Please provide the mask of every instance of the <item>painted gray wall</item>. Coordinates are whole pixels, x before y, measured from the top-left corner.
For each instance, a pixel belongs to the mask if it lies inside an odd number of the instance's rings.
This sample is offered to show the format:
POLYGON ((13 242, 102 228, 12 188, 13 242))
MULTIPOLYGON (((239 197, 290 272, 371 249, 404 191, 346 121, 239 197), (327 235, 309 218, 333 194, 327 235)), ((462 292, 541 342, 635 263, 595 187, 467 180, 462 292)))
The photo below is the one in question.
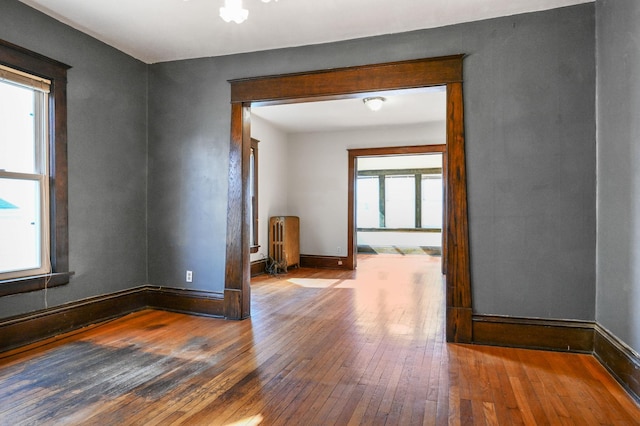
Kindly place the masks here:
POLYGON ((160 64, 151 66, 149 78, 149 156, 148 225, 149 277, 151 284, 223 292, 224 285, 227 203, 229 130, 230 126, 229 85, 224 79, 225 72, 217 64, 225 60, 204 59, 160 64), (193 284, 185 283, 186 269, 193 271, 193 284))
POLYGON ((0 5, 0 38, 72 66, 68 73, 68 147, 70 268, 77 273, 68 285, 43 291, 4 297, 0 298, 0 318, 28 312, 97 295, 105 294, 147 283, 146 260, 147 65, 30 8, 14 0, 1 0, 0 5))
POLYGON ((194 283, 189 287, 222 292, 224 281, 227 179, 230 110, 229 79, 465 53, 465 110, 471 237, 472 284, 475 312, 532 317, 594 320, 595 314, 595 8, 592 3, 578 6, 421 31, 335 43, 237 55, 150 65, 149 127, 149 275, 151 283, 184 287, 184 270, 194 269, 194 283))
MULTIPOLYGON (((224 285, 227 179, 230 112, 228 79, 464 53, 468 55, 465 61, 465 97, 474 310, 481 313, 558 318, 595 319, 595 99, 594 4, 421 31, 335 43, 230 56, 145 65, 13 0, 0 3, 0 37, 74 66, 69 75, 69 150, 71 267, 78 273, 69 286, 48 290, 48 306, 146 283, 184 287, 184 270, 194 270, 194 288, 220 292, 224 285)), ((0 315, 6 316, 43 308, 44 292, 0 298, 0 315)))
POLYGON ((472 284, 474 312, 531 317, 593 320, 595 315, 595 111, 594 4, 582 6, 500 20, 491 25, 478 22, 477 51, 472 51, 465 65, 465 102, 471 244, 472 284))
POLYGON ((598 322, 638 352, 640 351, 640 110, 640 3, 636 0, 602 0, 597 2, 597 142, 598 168, 597 281, 596 318, 598 322))

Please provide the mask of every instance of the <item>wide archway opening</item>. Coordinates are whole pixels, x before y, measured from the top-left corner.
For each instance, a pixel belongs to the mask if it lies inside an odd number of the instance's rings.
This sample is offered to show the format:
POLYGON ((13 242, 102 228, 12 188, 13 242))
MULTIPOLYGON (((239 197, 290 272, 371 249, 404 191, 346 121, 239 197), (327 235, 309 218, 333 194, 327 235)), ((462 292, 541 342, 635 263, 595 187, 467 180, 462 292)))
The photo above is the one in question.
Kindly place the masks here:
MULTIPOLYGON (((231 125, 228 204, 227 243, 224 304, 226 319, 242 319, 250 316, 250 202, 249 179, 251 148, 250 105, 306 102, 313 100, 360 97, 364 94, 381 93, 391 90, 415 89, 424 87, 445 86, 447 91, 446 192, 446 250, 443 256, 444 268, 446 272, 447 340, 454 342, 471 342, 472 316, 470 282, 463 110, 462 79, 462 55, 452 56, 285 75, 253 78, 231 81, 231 125)), ((354 247, 350 245, 348 254, 353 255, 354 247)))

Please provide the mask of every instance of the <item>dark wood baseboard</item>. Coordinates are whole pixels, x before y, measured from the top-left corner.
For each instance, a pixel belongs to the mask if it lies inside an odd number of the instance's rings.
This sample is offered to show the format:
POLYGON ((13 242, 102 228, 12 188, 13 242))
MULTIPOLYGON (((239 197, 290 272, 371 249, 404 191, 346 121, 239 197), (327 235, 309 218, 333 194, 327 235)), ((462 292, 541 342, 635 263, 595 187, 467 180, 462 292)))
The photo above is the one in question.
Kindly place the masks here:
POLYGON ((607 330, 598 324, 595 325, 593 354, 599 361, 614 377, 637 402, 640 403, 640 356, 607 330))
POLYGON ((0 321, 0 353, 9 350, 93 324, 121 316, 143 308, 145 289, 141 287, 102 296, 95 297, 35 312, 6 319, 0 321))
POLYGON ((570 352, 587 353, 592 353, 594 345, 594 323, 586 321, 573 321, 546 319, 524 318, 484 315, 473 315, 472 320, 473 343, 489 345, 570 352))
POLYGON ((322 269, 327 269, 350 270, 349 262, 347 257, 328 256, 308 255, 300 255, 300 263, 301 267, 317 268, 322 269))
POLYGON ((200 315, 219 317, 224 317, 224 303, 222 294, 199 291, 168 288, 164 287, 145 286, 114 293, 95 297, 39 311, 0 320, 0 352, 4 352, 61 334, 119 317, 146 308, 151 308, 200 315))
POLYGON ((189 314, 224 318, 224 295, 221 293, 217 293, 194 290, 180 289, 161 287, 152 287, 148 286, 145 291, 144 298, 144 307, 189 314))
POLYGON ((259 259, 261 260, 254 261, 250 263, 250 276, 252 277, 260 275, 265 274, 266 264, 266 259, 259 259))

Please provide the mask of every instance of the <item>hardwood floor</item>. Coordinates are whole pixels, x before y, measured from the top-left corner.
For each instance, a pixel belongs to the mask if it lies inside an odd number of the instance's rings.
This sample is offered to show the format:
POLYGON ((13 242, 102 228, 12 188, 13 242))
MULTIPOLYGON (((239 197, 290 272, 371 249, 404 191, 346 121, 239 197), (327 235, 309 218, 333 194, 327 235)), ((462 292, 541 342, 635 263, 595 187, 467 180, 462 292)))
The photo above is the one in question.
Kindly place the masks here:
POLYGON ((331 425, 510 424, 623 425, 640 424, 640 409, 592 356, 506 348, 445 344, 443 287, 439 259, 428 256, 360 255, 358 272, 299 269, 278 277, 259 277, 252 282, 253 318, 237 322, 158 311, 146 310, 71 334, 0 355, 0 425, 67 424, 124 425, 331 425))

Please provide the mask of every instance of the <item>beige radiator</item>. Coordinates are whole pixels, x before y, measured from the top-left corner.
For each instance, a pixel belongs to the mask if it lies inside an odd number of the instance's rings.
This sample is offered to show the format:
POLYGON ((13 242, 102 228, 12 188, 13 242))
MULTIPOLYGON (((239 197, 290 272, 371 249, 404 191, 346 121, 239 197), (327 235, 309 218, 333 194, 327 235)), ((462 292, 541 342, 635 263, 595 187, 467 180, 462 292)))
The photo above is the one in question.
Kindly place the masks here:
POLYGON ((269 219, 269 256, 279 265, 279 269, 286 271, 290 267, 296 266, 299 267, 300 262, 299 239, 299 218, 295 216, 274 216, 269 219))

